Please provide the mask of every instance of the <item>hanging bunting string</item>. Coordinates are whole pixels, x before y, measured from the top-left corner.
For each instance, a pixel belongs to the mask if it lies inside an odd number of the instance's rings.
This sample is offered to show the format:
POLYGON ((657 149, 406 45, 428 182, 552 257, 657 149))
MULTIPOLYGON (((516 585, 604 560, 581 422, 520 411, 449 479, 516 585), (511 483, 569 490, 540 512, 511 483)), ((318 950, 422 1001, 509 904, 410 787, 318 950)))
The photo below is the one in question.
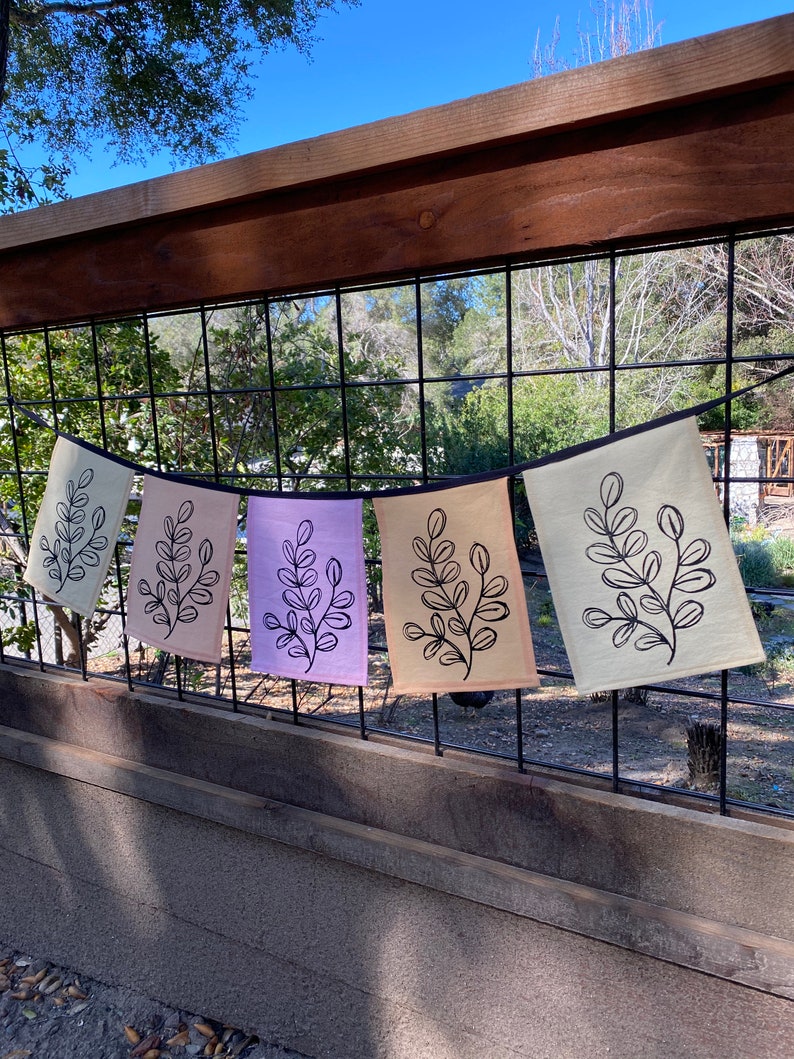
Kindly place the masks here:
POLYGON ((37 413, 11 396, 7 397, 9 407, 17 410, 34 422, 96 455, 112 461, 135 473, 242 496, 253 496, 324 500, 385 498, 425 492, 433 492, 455 488, 463 484, 491 481, 520 475, 526 471, 566 460, 573 456, 685 419, 702 415, 720 406, 741 398, 758 388, 775 383, 794 373, 794 363, 769 377, 713 399, 601 437, 562 449, 554 453, 515 465, 416 485, 393 487, 377 490, 353 490, 320 491, 302 495, 291 490, 267 490, 242 488, 204 479, 200 474, 190 475, 153 469, 112 453, 78 437, 66 433, 53 426, 37 413))

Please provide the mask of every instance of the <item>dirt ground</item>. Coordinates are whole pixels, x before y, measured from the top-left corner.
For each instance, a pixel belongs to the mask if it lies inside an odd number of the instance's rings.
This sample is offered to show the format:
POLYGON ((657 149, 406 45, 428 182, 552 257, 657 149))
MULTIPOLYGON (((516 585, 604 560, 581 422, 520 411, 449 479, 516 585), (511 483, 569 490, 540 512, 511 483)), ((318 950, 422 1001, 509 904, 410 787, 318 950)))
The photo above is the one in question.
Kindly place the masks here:
POLYGON ((218 1059, 312 1059, 264 1042, 255 1036, 207 1017, 175 1010, 130 990, 109 986, 71 970, 22 954, 0 941, 0 1059, 181 1059, 197 1056, 214 1056, 218 1059))
MULTIPOLYGON (((778 642, 791 643, 794 632, 794 610, 766 604, 758 609, 759 631, 771 650, 767 663, 729 673, 728 761, 728 797, 794 811, 794 711, 775 706, 794 707, 794 660, 787 651, 777 658, 773 649, 778 642)), ((625 780, 689 789, 717 790, 690 774, 686 729, 693 724, 720 725, 719 701, 685 695, 687 691, 720 696, 719 673, 672 681, 669 691, 622 689, 618 699, 619 770, 625 780)), ((612 776, 612 699, 580 698, 569 680, 543 674, 540 688, 523 690, 520 697, 524 757, 526 761, 612 776)), ((370 642, 384 649, 370 653, 370 686, 363 691, 360 703, 357 689, 298 682, 295 702, 301 714, 359 726, 362 711, 367 726, 429 740, 434 738, 433 704, 430 696, 396 696, 392 693, 381 615, 373 615, 370 642)), ((497 692, 483 708, 462 708, 444 694, 437 698, 439 736, 443 745, 478 750, 516 760, 517 708, 515 691, 497 692)), ((528 579, 527 596, 538 668, 562 673, 570 668, 545 581, 528 579)), ((247 705, 287 715, 293 710, 293 690, 290 682, 246 672, 243 645, 237 692, 247 705)))
MULTIPOLYGON (((771 595, 754 598, 752 603, 768 662, 729 674, 727 781, 729 798, 794 812, 794 599, 771 595)), ((524 761, 612 776, 612 702, 579 697, 570 681, 553 675, 570 669, 545 578, 537 577, 539 562, 524 561, 526 596, 542 687, 522 690, 520 701, 524 761)), ((249 640, 244 633, 235 637, 235 693, 244 708, 288 719, 296 707, 301 715, 358 727, 362 719, 368 728, 434 741, 433 703, 430 696, 395 696, 392 692, 382 615, 375 609, 370 618, 370 684, 359 694, 358 689, 290 681, 251 672, 249 640)), ((665 690, 651 689, 644 695, 622 694, 618 700, 619 772, 624 780, 686 789, 692 785, 687 748, 687 728, 693 724, 719 725, 720 675, 707 675, 675 681, 665 690)), ((460 708, 446 695, 437 696, 439 739, 444 746, 461 747, 516 760, 517 708, 515 691, 499 692, 481 709, 460 708)), ((230 670, 181 660, 180 685, 187 690, 231 697, 230 670)), ((143 646, 130 654, 133 678, 177 688, 174 660, 143 646)), ((120 626, 103 632, 103 649, 90 658, 90 670, 125 679, 120 626)))

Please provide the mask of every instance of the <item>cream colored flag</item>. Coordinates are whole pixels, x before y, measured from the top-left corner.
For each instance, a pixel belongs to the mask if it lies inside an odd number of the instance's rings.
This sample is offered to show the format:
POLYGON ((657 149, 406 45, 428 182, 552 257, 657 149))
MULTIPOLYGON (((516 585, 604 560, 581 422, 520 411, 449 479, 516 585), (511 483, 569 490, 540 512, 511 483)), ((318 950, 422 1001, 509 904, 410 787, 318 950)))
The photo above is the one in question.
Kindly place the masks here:
POLYGON ((538 685, 523 583, 515 546, 506 478, 436 491, 421 491, 373 500, 381 536, 386 633, 395 694, 509 689, 538 685))
POLYGON ((46 489, 33 531, 25 579, 48 599, 87 617, 94 611, 105 580, 129 498, 133 474, 132 470, 64 437, 58 437, 51 460, 46 489))
POLYGON ((523 473, 556 611, 579 694, 586 694, 658 682, 763 661, 764 655, 693 416, 634 432, 615 441, 605 440, 566 458, 554 458, 523 473))

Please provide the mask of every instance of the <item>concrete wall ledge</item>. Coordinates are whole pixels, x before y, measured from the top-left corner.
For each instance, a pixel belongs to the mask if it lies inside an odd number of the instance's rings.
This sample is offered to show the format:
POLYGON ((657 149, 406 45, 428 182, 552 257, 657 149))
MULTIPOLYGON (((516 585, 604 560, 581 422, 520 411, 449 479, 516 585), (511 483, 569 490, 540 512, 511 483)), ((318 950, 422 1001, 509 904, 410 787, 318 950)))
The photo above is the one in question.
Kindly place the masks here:
POLYGON ((0 755, 8 760, 184 813, 317 854, 651 956, 789 999, 794 999, 794 942, 579 884, 229 788, 137 762, 41 736, 0 726, 0 755))

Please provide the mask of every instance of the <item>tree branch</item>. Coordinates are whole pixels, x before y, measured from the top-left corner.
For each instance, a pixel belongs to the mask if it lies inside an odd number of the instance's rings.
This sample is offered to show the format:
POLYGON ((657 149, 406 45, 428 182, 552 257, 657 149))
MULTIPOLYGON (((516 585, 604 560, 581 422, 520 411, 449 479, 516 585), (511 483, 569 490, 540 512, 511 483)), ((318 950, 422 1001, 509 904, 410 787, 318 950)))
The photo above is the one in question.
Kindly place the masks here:
POLYGON ((5 90, 7 67, 9 40, 10 10, 10 0, 0 0, 0 109, 2 109, 3 98, 5 90))
POLYGON ((68 0, 56 0, 50 3, 38 3, 30 7, 22 7, 15 4, 11 5, 9 0, 0 0, 0 4, 7 3, 10 7, 10 24, 26 28, 35 28, 53 14, 66 14, 74 16, 85 15, 94 15, 115 9, 129 6, 130 0, 89 0, 85 3, 75 3, 68 0))

